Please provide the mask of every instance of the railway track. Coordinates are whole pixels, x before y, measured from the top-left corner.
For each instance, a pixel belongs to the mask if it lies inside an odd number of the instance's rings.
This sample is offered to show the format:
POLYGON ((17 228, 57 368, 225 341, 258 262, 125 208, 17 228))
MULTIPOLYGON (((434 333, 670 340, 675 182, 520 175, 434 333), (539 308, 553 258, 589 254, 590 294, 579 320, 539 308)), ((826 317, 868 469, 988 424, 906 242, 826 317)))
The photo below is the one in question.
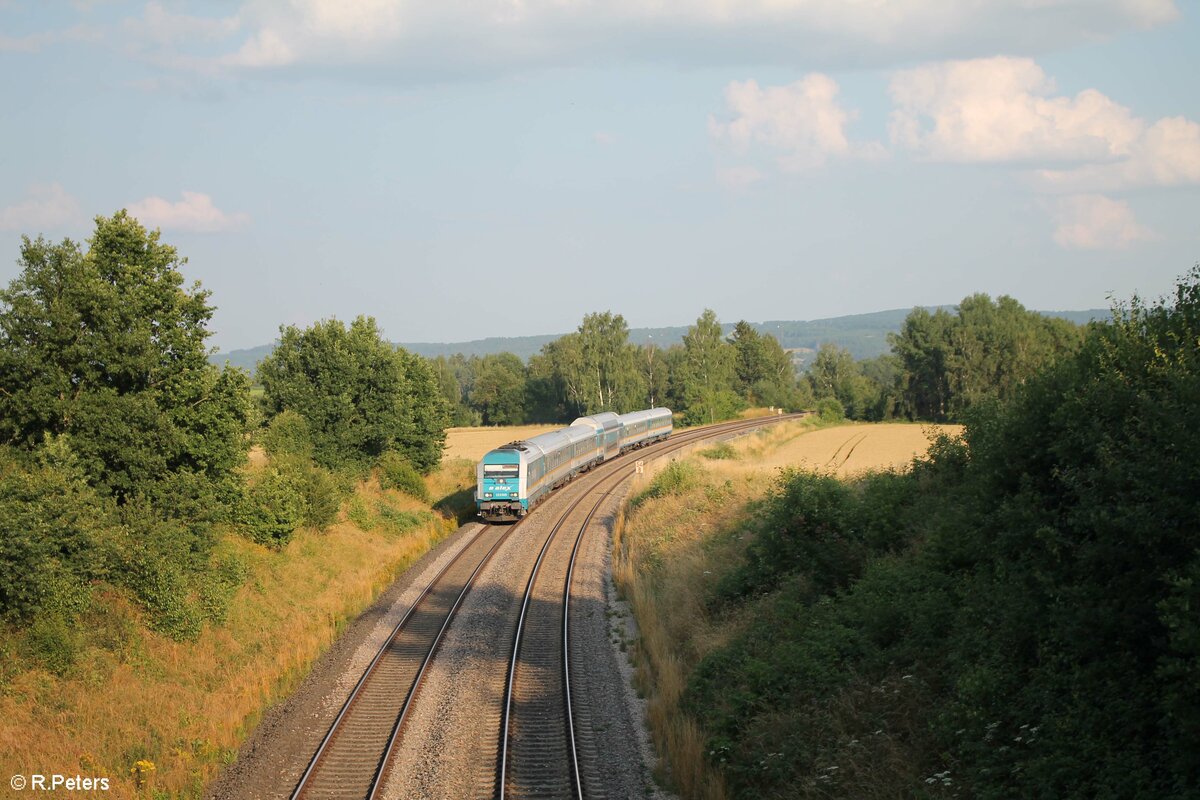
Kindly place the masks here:
POLYGON ((386 764, 413 700, 422 675, 452 617, 474 579, 513 529, 505 526, 486 526, 433 578, 401 620, 359 680, 292 793, 292 798, 352 798, 356 800, 376 797, 386 764))
MULTIPOLYGON (((499 797, 600 797, 602 789, 586 739, 580 742, 570 704, 569 648, 570 580, 578 547, 588 524, 610 492, 633 472, 636 457, 657 457, 705 439, 757 427, 776 419, 724 424, 681 433, 666 441, 608 462, 596 470, 603 492, 586 488, 556 521, 531 572, 516 628, 503 704, 504 712, 496 775, 480 784, 494 783, 499 797), (576 533, 572 539, 558 536, 564 527, 576 533), (595 501, 589 508, 582 503, 591 496, 595 501), (583 523, 567 527, 572 518, 583 523)), ((511 526, 484 526, 430 581, 364 672, 318 748, 292 794, 291 798, 375 798, 386 779, 388 767, 427 669, 457 609, 492 556, 528 518, 511 526)))
MULTIPOLYGON (((500 754, 497 767, 496 796, 501 800, 535 798, 571 798, 600 800, 606 796, 597 752, 591 745, 585 710, 574 708, 571 668, 570 604, 573 572, 584 534, 609 495, 635 471, 630 464, 603 479, 594 490, 577 498, 555 523, 531 571, 517 623, 505 692, 500 754), (592 498, 590 506, 583 501, 592 498)), ((660 457, 714 435, 710 430, 705 434, 674 440, 655 455, 660 457)), ((720 432, 733 433, 762 426, 762 421, 731 424, 720 432)))

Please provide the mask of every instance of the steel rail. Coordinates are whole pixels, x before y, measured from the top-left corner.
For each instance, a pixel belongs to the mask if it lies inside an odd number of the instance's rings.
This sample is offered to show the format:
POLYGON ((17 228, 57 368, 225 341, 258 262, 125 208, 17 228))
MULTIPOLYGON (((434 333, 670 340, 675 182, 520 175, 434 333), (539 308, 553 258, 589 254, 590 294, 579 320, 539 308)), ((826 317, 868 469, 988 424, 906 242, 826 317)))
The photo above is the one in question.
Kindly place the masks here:
MULTIPOLYGON (((562 593, 562 666, 564 693, 563 697, 569 772, 573 798, 584 800, 583 780, 579 763, 575 718, 570 682, 570 631, 569 626, 571 589, 578 552, 584 535, 597 511, 612 491, 634 473, 636 466, 623 463, 602 478, 594 492, 607 485, 580 525, 568 560, 562 593)), ((562 512, 543 544, 528 579, 516 628, 505 688, 501 726, 501 742, 496 783, 496 796, 501 800, 507 798, 508 768, 514 686, 532 593, 546 555, 559 531, 589 493, 584 493, 562 512)), ((794 419, 796 414, 781 417, 759 418, 688 430, 654 449, 653 456, 657 458, 721 434, 750 430, 785 420, 794 419)))
MULTIPOLYGON (((363 673, 328 730, 291 796, 292 800, 298 800, 304 796, 311 780, 321 769, 330 744, 343 732, 343 723, 362 695, 362 690, 375 675, 378 667, 385 659, 406 625, 446 575, 476 544, 491 526, 484 525, 433 577, 403 615, 363 673)), ((435 638, 430 644, 419 672, 421 674, 450 620, 481 568, 517 526, 513 525, 501 534, 489 548, 464 584, 450 612, 445 618, 435 638)), ((388 737, 388 744, 375 766, 366 797, 373 797, 377 791, 379 780, 399 728, 396 723, 388 737)), ((419 683, 417 679, 409 688, 403 710, 405 713, 419 683)))

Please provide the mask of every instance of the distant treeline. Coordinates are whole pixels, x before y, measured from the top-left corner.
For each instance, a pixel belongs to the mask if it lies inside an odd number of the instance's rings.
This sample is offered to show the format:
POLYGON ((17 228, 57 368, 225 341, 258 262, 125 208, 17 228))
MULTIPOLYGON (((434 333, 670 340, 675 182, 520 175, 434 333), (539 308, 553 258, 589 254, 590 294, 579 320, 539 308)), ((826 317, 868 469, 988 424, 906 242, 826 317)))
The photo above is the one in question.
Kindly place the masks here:
POLYGON ((515 354, 507 353, 477 357, 437 357, 431 361, 455 425, 509 425, 527 422, 561 422, 603 411, 622 412, 656 406, 669 406, 693 424, 729 418, 748 405, 771 405, 788 409, 804 408, 812 400, 798 381, 789 356, 773 337, 760 335, 750 324, 740 321, 727 339, 714 313, 707 309, 685 335, 682 344, 665 349, 652 345, 636 346, 628 342, 628 328, 622 316, 606 312, 587 315, 577 331, 547 343, 526 365, 515 354))
MULTIPOLYGON (((771 334, 791 354, 794 362, 803 370, 808 367, 821 345, 831 343, 848 350, 855 359, 870 359, 890 352, 888 335, 899 331, 911 308, 810 320, 785 320, 750 323, 759 334, 771 334)), ((494 337, 454 343, 402 342, 397 345, 414 354, 429 358, 459 354, 482 357, 511 351, 525 362, 560 334, 515 337, 494 337)), ((209 357, 218 367, 227 364, 242 368, 253 374, 259 362, 270 354, 274 347, 274 343, 216 353, 209 357)), ((665 348, 682 342, 688 326, 630 328, 629 342, 636 345, 656 344, 665 348)), ((1080 311, 1038 311, 1044 316, 1064 319, 1080 324, 1107 318, 1108 309, 1092 309, 1080 311)), ((954 311, 952 306, 928 306, 922 308, 932 314, 938 310, 954 311)), ((726 337, 733 333, 733 324, 724 323, 721 330, 726 337)))
POLYGON ((862 420, 919 419, 935 421, 958 420, 974 405, 988 398, 1008 398, 1016 387, 1054 359, 1079 347, 1084 328, 1070 321, 1027 310, 1012 298, 975 295, 965 298, 955 311, 915 309, 905 318, 899 333, 889 334, 890 354, 856 361, 848 350, 833 344, 822 345, 808 370, 798 376, 787 353, 773 335, 763 334, 747 321, 738 322, 727 337, 712 310, 706 310, 676 346, 632 345, 623 317, 607 312, 587 315, 577 331, 549 342, 526 364, 515 354, 437 356, 432 361, 454 425, 507 425, 529 422, 566 422, 580 415, 664 405, 682 413, 689 424, 727 419, 749 405, 778 407, 789 411, 822 406, 823 412, 862 420))

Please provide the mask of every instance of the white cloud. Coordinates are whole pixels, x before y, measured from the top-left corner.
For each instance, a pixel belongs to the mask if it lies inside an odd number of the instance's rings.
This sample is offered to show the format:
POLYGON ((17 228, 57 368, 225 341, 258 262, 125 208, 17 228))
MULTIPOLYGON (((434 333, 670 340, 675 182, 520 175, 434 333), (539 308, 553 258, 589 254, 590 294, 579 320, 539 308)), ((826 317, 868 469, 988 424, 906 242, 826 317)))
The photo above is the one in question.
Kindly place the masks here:
POLYGON ((616 143, 618 137, 614 134, 606 131, 597 131, 593 136, 595 143, 601 146, 609 146, 616 143))
POLYGON ((1054 218, 1057 226, 1053 236, 1056 243, 1065 249, 1088 249, 1099 250, 1122 249, 1137 241, 1155 238, 1153 232, 1138 223, 1127 203, 1096 194, 1081 194, 1058 198, 1053 207, 1054 218))
POLYGON ((761 88, 756 81, 730 82, 725 91, 726 103, 733 115, 729 122, 721 122, 710 116, 708 129, 716 139, 729 142, 738 153, 745 153, 754 145, 760 145, 777 154, 778 166, 787 171, 798 171, 822 165, 830 158, 875 157, 883 152, 877 143, 853 143, 847 138, 846 127, 855 114, 844 109, 837 101, 838 84, 826 75, 813 73, 789 85, 761 88))
POLYGON ((1191 184, 1200 184, 1200 125, 1182 117, 1172 117, 1159 120, 1144 130, 1125 157, 1109 163, 1088 164, 1071 169, 1046 169, 1036 172, 1035 183, 1038 187, 1050 191, 1111 191, 1133 186, 1167 186, 1191 184))
POLYGON ((1034 168, 1035 187, 1048 191, 1082 192, 1109 191, 1136 186, 1200 183, 1200 125, 1180 117, 1163 119, 1151 124, 1093 88, 1071 97, 1054 96, 1054 84, 1034 61, 1022 58, 998 57, 934 64, 897 72, 889 87, 895 106, 890 125, 892 142, 931 160, 970 162, 1003 162, 1024 164, 1034 168))
POLYGON ((1141 133, 1142 124, 1130 111, 1091 88, 1073 98, 1049 96, 1055 86, 1036 63, 1026 58, 998 57, 934 64, 895 73, 889 87, 895 107, 890 123, 893 142, 935 160, 970 161, 1100 160, 1126 156, 1141 133))
POLYGON ((460 74, 539 64, 572 64, 616 58, 695 63, 772 63, 805 66, 882 66, 905 60, 997 52, 1042 52, 1172 20, 1179 15, 1174 0, 974 0, 968 4, 954 0, 756 0, 611 0, 603 3, 574 0, 445 0, 435 3, 406 0, 251 0, 238 13, 248 35, 223 57, 226 65, 246 69, 383 64, 407 66, 406 78, 425 70, 460 74))
POLYGON ((197 232, 215 232, 233 229, 249 223, 251 217, 244 213, 227 213, 216 207, 209 195, 195 192, 182 191, 182 200, 174 203, 157 196, 148 197, 130 205, 127 211, 147 227, 197 232))
POLYGON ((744 190, 755 183, 763 180, 764 176, 759 170, 751 166, 736 166, 727 168, 719 168, 716 173, 717 181, 725 188, 736 191, 744 190))
POLYGON ((26 199, 13 205, 0 209, 0 229, 20 231, 24 233, 35 233, 42 230, 59 228, 81 221, 83 216, 78 200, 63 189, 59 183, 46 185, 33 185, 28 188, 26 199))

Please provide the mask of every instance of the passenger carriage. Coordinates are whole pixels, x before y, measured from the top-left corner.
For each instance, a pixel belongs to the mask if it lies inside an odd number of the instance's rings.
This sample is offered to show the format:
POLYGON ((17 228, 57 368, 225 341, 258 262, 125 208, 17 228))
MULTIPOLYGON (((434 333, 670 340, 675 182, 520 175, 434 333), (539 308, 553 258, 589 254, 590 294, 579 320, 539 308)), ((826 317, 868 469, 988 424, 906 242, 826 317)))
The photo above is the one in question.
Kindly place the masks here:
POLYGON ((622 427, 621 452, 647 445, 667 438, 673 430, 671 409, 659 408, 633 412, 618 416, 622 427))
POLYGON ((570 427, 587 427, 596 432, 598 446, 602 454, 602 460, 606 460, 620 454, 622 445, 622 426, 619 416, 612 412, 603 412, 598 414, 577 418, 570 427))

